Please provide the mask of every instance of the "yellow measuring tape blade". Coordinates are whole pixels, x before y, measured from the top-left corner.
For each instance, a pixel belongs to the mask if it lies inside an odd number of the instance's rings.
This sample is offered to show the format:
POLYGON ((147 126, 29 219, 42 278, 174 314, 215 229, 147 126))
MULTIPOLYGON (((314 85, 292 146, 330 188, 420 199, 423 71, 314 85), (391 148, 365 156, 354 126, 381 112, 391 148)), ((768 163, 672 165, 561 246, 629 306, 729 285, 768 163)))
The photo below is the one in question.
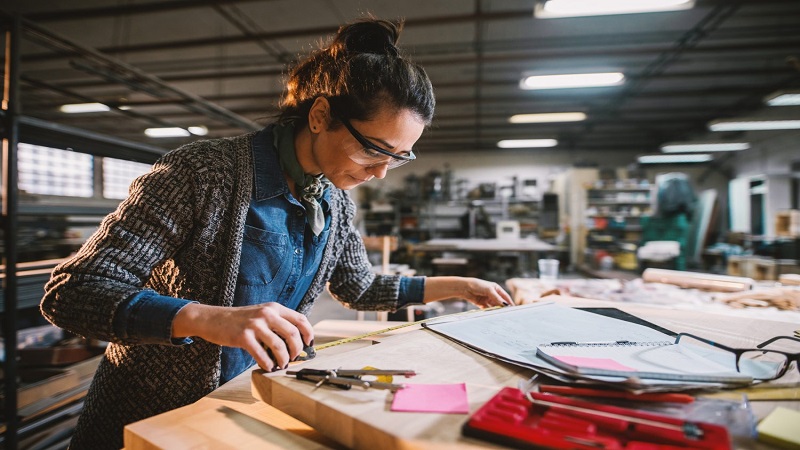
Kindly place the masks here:
POLYGON ((490 307, 490 308, 470 310, 445 316, 441 316, 424 319, 418 321, 400 324, 376 331, 345 338, 316 346, 313 348, 317 351, 336 346, 360 340, 366 338, 387 333, 399 329, 421 324, 426 322, 444 317, 448 317, 457 316, 479 312, 483 312, 501 308, 501 306, 490 307))

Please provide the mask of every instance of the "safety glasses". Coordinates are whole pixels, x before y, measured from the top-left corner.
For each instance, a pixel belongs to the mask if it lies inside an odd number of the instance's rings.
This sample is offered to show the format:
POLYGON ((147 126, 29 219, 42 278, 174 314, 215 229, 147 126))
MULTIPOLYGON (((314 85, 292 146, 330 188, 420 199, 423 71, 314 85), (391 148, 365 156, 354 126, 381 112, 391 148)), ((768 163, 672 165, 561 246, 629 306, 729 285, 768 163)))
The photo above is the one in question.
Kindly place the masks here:
POLYGON ((382 148, 374 144, 354 128, 348 120, 342 118, 338 118, 344 125, 360 145, 360 148, 346 148, 345 150, 351 160, 359 165, 370 168, 387 165, 389 169, 394 169, 416 159, 416 155, 411 151, 403 152, 398 154, 382 148))

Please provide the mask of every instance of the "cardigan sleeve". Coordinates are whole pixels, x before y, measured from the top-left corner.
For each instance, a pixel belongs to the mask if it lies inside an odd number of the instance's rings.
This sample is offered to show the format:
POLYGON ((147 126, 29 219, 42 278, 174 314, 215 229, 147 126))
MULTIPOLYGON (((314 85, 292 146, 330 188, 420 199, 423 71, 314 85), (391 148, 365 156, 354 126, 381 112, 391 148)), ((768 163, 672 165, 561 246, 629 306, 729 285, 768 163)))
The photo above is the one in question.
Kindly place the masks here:
POLYGON ((421 303, 424 290, 424 280, 421 276, 411 278, 394 275, 380 275, 373 272, 361 235, 352 223, 355 206, 347 195, 345 202, 344 216, 346 224, 341 243, 341 251, 329 282, 328 289, 332 296, 342 303, 347 308, 364 311, 394 311, 411 303, 421 303))
POLYGON ((174 153, 168 154, 155 164, 150 172, 136 179, 132 184, 128 198, 121 203, 116 211, 107 216, 93 235, 73 257, 56 267, 49 282, 45 285, 45 294, 41 303, 42 314, 52 323, 70 332, 87 337, 127 344, 150 342, 170 343, 164 336, 148 338, 140 335, 114 332, 115 315, 124 309, 124 305, 138 299, 154 269, 172 256, 190 235, 193 228, 194 180, 197 168, 184 164, 185 160, 174 153))

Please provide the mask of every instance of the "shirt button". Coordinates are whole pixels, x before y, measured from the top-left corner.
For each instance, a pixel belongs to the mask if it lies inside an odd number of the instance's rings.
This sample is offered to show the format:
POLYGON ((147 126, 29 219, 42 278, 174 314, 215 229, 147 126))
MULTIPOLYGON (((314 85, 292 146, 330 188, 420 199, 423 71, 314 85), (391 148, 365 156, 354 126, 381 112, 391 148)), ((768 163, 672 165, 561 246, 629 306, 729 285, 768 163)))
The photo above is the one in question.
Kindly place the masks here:
POLYGON ((287 286, 287 291, 288 293, 292 293, 294 291, 294 287, 293 286, 289 286, 288 288, 287 286))
POLYGON ((299 210, 298 211, 297 209, 296 214, 298 217, 302 217, 304 213, 303 211, 299 210))
POLYGON ((294 251, 294 252, 296 255, 300 255, 302 253, 301 249, 297 248, 294 251))

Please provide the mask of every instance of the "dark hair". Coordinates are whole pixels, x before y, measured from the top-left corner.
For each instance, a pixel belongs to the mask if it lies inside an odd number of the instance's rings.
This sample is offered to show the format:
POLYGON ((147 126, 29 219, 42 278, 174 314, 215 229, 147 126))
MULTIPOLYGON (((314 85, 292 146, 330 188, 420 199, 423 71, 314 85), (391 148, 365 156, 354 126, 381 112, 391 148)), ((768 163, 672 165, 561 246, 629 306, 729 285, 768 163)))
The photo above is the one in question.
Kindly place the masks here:
POLYGON ((318 97, 325 96, 331 105, 333 118, 367 120, 374 116, 380 107, 387 104, 398 109, 408 109, 420 117, 426 125, 431 125, 435 104, 432 85, 424 69, 402 55, 396 45, 403 26, 402 21, 398 23, 372 18, 367 18, 341 27, 330 43, 296 64, 290 71, 285 94, 282 100, 279 121, 293 121, 301 125, 307 124, 309 110, 318 97))

